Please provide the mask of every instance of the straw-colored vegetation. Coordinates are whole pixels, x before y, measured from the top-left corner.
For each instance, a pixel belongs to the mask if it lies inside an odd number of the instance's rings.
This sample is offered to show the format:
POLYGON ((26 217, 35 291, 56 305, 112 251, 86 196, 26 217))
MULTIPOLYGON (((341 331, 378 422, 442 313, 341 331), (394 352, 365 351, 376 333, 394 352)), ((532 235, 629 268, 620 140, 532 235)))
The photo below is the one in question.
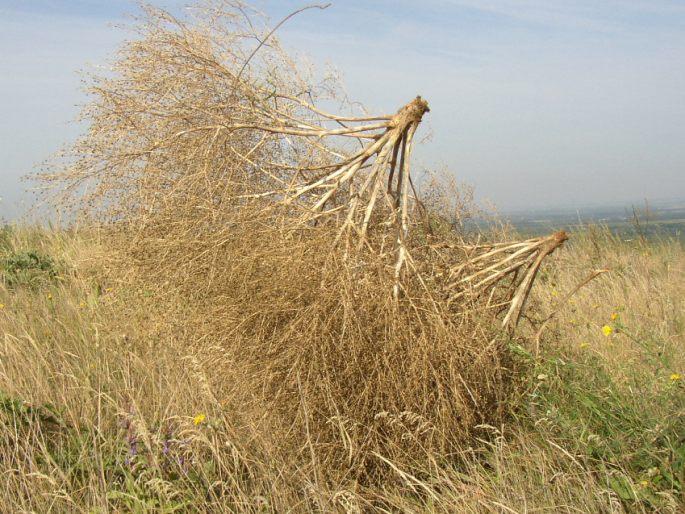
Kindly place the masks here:
POLYGON ((415 186, 410 164, 413 136, 429 106, 420 96, 386 117, 353 112, 332 78, 318 84, 300 74, 257 15, 236 1, 207 2, 185 21, 150 7, 108 75, 91 80, 92 101, 83 112, 91 127, 62 162, 40 175, 50 195, 65 193, 60 205, 80 208, 79 230, 4 229, 1 241, 0 325, 5 333, 0 361, 2 495, 0 511, 71 512, 362 512, 677 511, 685 478, 684 404, 679 373, 683 370, 683 253, 675 244, 629 247, 605 233, 578 237, 571 249, 559 254, 566 233, 517 242, 504 234, 470 234, 463 226, 469 203, 437 183, 415 186))
MULTIPOLYGON (((494 331, 487 318, 470 336, 417 335, 405 343, 385 320, 380 306, 363 318, 377 332, 374 339, 360 339, 367 329, 349 324, 347 335, 333 334, 334 310, 346 310, 347 295, 299 308, 289 289, 311 294, 299 269, 257 282, 264 290, 252 299, 233 282, 206 316, 198 316, 197 296, 171 287, 164 299, 144 281, 117 278, 109 245, 95 234, 6 228, 1 237, 0 327, 3 338, 0 356, 2 497, 1 512, 295 512, 318 511, 357 512, 681 512, 685 464, 684 335, 685 255, 677 243, 631 246, 601 232, 575 238, 574 244, 554 257, 533 292, 531 309, 543 320, 589 266, 609 269, 557 309, 541 335, 539 357, 534 357, 536 322, 522 321, 519 340, 502 339, 500 351, 487 348, 488 340, 478 331, 494 331), (451 391, 469 385, 461 408, 438 397, 451 391)), ((250 282, 250 269, 236 271, 236 281, 250 282)), ((362 313, 347 313, 348 319, 359 320, 362 313)))

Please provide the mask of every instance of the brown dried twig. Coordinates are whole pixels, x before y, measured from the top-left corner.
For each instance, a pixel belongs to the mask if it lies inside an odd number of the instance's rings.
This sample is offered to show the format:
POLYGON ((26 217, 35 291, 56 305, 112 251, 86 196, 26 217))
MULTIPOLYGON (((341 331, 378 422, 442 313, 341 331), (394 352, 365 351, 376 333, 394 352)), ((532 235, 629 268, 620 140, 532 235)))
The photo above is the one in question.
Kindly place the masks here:
POLYGON ((543 260, 563 244, 569 238, 565 231, 560 231, 547 237, 530 239, 522 242, 475 246, 462 246, 467 253, 466 259, 449 270, 447 287, 450 302, 465 298, 473 299, 489 292, 494 292, 494 288, 509 277, 513 278, 511 286, 508 290, 504 299, 499 299, 498 305, 508 305, 508 309, 502 323, 504 327, 512 329, 516 327, 525 307, 530 291, 543 260))

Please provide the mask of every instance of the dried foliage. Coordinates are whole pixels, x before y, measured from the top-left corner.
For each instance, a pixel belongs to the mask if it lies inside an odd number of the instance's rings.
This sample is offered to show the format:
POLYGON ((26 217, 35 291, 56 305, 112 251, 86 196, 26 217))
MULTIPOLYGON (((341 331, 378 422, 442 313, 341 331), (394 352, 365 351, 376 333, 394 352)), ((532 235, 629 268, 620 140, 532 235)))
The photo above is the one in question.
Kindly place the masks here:
POLYGON ((265 429, 301 465, 363 480, 375 480, 386 466, 374 454, 405 460, 428 448, 447 454, 468 437, 475 424, 499 419, 511 374, 506 349, 507 334, 496 325, 516 326, 542 260, 565 241, 565 233, 517 243, 467 244, 458 232, 433 230, 443 214, 421 204, 411 179, 410 162, 413 137, 429 104, 419 96, 390 116, 331 115, 321 105, 349 108, 333 77, 318 84, 303 76, 267 30, 263 18, 238 1, 205 2, 185 20, 148 6, 138 28, 139 37, 123 46, 110 75, 92 79, 93 102, 83 111, 90 130, 72 148, 64 169, 45 172, 40 179, 59 186, 92 219, 107 223, 112 244, 135 263, 135 277, 154 290, 160 302, 185 298, 190 312, 184 323, 191 335, 189 343, 211 370, 213 394, 265 429), (308 448, 301 447, 302 433, 307 433, 308 448))

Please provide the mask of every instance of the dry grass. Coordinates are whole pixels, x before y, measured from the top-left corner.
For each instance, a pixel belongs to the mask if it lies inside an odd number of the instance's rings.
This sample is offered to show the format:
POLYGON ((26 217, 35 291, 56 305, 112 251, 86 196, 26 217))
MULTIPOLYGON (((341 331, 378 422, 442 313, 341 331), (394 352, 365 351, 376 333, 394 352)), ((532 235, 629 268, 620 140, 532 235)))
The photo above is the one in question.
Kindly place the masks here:
POLYGON ((549 305, 577 283, 577 271, 591 265, 611 270, 581 290, 550 322, 542 337, 540 358, 533 358, 535 325, 530 325, 531 339, 480 351, 481 364, 474 365, 469 346, 436 322, 431 310, 420 314, 421 332, 395 331, 388 319, 411 322, 372 297, 359 312, 346 299, 355 292, 369 295, 378 288, 350 285, 349 278, 314 275, 340 287, 339 301, 308 302, 289 291, 308 292, 307 263, 287 273, 260 258, 272 275, 244 266, 212 310, 199 317, 203 296, 175 289, 162 296, 130 272, 123 277, 110 249, 91 236, 21 229, 3 233, 3 258, 29 249, 53 258, 57 278, 36 279, 0 288, 2 427, 2 510, 47 512, 138 511, 281 511, 526 512, 677 512, 682 506, 682 436, 685 419, 681 382, 670 378, 685 369, 683 346, 683 251, 676 245, 633 248, 601 234, 578 242, 557 258, 531 301, 549 305), (518 372, 513 383, 498 374, 505 364, 518 372), (600 331, 606 323, 616 330, 609 338, 600 331), (476 411, 466 385, 482 406, 476 411), (201 413, 206 418, 196 425, 192 419, 201 413))
MULTIPOLYGON (((389 293, 394 282, 392 275, 378 273, 379 262, 353 267, 334 252, 321 250, 335 243, 326 231, 299 239, 269 229, 263 233, 235 234, 213 257, 211 267, 185 271, 182 285, 170 278, 176 288, 168 295, 155 288, 155 301, 175 303, 180 296, 186 304, 184 323, 189 345, 199 354, 215 397, 250 418, 260 432, 271 435, 284 452, 284 458, 301 469, 318 469, 322 480, 353 479, 367 484, 383 478, 385 466, 374 457, 375 453, 405 460, 425 451, 450 452, 469 438, 473 426, 483 422, 494 423, 501 419, 511 371, 505 350, 507 335, 498 329, 495 314, 477 321, 472 311, 455 314, 448 304, 439 303, 422 287, 413 288, 398 304, 389 293), (302 446, 302 434, 309 435, 310 444, 302 446)), ((151 288, 158 286, 157 278, 145 283, 151 288)))

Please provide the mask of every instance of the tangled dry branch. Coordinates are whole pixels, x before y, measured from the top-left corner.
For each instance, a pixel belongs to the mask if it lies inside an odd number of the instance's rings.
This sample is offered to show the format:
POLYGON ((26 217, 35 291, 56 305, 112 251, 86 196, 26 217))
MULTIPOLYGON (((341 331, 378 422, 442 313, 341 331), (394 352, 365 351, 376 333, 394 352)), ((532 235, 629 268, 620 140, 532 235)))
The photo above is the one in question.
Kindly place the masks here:
POLYGON ((547 237, 530 239, 522 242, 481 245, 462 245, 461 249, 468 255, 464 261, 450 267, 447 272, 447 288, 450 292, 449 302, 490 293, 487 306, 493 301, 496 286, 510 277, 510 284, 503 302, 508 307, 502 323, 504 327, 514 328, 518 324, 534 281, 544 259, 562 245, 569 238, 565 231, 559 231, 547 237))
MULTIPOLYGON (((96 99, 83 112, 90 125, 88 133, 73 147, 65 169, 43 174, 40 179, 61 184, 66 191, 81 198, 85 211, 118 223, 124 222, 142 232, 156 229, 158 242, 174 229, 175 237, 195 241, 202 235, 220 247, 228 231, 242 223, 255 223, 292 231, 323 225, 335 233, 335 247, 348 259, 378 258, 393 278, 393 295, 396 300, 405 288, 407 269, 420 276, 412 256, 411 229, 426 233, 410 168, 414 134, 429 108, 427 102, 419 96, 391 115, 371 116, 335 115, 319 105, 343 97, 333 76, 316 85, 302 76, 269 30, 257 28, 259 17, 240 2, 220 0, 198 6, 192 19, 183 21, 160 9, 148 7, 140 29, 141 38, 125 44, 110 76, 94 78, 90 91, 96 99)), ((490 294, 508 305, 504 326, 516 326, 542 260, 566 240, 566 234, 560 233, 548 237, 510 244, 471 246, 461 242, 453 251, 448 268, 440 271, 449 304, 472 299, 486 291, 509 291, 505 296, 490 294)))

